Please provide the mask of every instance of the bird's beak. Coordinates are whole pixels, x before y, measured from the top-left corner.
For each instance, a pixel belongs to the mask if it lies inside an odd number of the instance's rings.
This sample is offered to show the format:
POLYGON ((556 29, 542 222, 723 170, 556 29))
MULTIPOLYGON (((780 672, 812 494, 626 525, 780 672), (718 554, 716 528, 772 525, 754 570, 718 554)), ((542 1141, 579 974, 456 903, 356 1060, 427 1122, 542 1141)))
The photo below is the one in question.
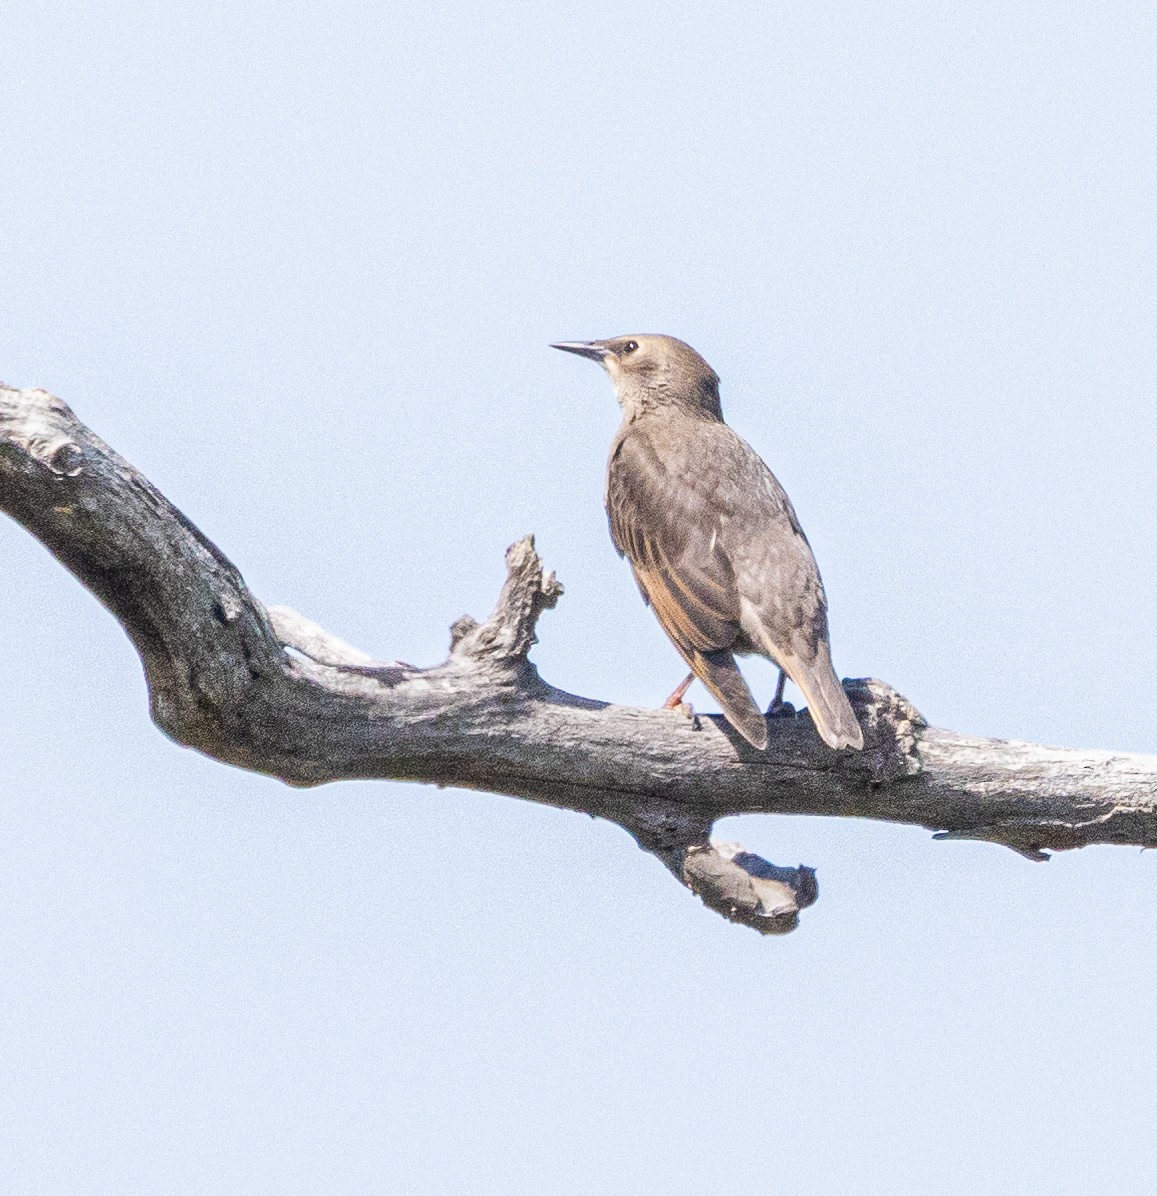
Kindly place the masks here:
POLYGON ((580 355, 601 363, 612 352, 605 344, 598 342, 563 342, 552 344, 550 347, 580 355))

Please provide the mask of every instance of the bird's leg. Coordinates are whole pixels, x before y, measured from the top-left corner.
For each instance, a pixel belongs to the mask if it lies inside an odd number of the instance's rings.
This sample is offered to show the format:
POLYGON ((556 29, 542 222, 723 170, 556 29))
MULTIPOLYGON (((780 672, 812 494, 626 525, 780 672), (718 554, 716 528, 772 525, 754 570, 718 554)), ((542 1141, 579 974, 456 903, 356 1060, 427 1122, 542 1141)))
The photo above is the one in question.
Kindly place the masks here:
POLYGON ((783 702, 783 696, 786 680, 786 670, 780 669, 775 697, 765 712, 768 717, 785 716, 794 716, 794 708, 791 704, 783 702))
POLYGON ((691 721, 693 729, 697 731, 701 729, 700 722, 691 705, 683 701, 684 696, 695 678, 695 674, 691 673, 684 680, 672 693, 664 703, 663 708, 677 711, 691 721))
POLYGON ((663 706, 664 709, 677 709, 683 705, 683 699, 688 689, 694 680, 696 674, 690 673, 684 680, 671 694, 666 700, 663 706))

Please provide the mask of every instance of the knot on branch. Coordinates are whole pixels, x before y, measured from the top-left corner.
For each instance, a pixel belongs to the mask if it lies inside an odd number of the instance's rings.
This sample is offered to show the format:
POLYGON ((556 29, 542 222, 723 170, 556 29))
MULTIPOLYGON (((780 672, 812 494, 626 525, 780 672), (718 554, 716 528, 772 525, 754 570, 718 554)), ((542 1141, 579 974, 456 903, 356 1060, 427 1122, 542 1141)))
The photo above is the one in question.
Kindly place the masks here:
POLYGON ((75 477, 83 467, 83 448, 68 434, 68 428, 75 425, 76 421, 71 409, 59 399, 42 389, 17 389, 0 384, 0 444, 7 443, 14 446, 29 458, 58 476, 75 477))
POLYGON ((929 724, 910 701, 886 683, 873 678, 845 679, 844 687, 864 733, 865 745, 858 762, 868 770, 874 783, 883 784, 919 774, 923 768, 919 752, 920 733, 929 724))
POLYGON ((535 627, 542 612, 555 606, 564 589, 552 572, 546 570, 535 548, 533 535, 527 535, 508 548, 506 555, 507 576, 496 607, 488 619, 481 625, 468 616, 460 617, 451 628, 451 659, 516 666, 526 661, 531 646, 536 642, 535 627))

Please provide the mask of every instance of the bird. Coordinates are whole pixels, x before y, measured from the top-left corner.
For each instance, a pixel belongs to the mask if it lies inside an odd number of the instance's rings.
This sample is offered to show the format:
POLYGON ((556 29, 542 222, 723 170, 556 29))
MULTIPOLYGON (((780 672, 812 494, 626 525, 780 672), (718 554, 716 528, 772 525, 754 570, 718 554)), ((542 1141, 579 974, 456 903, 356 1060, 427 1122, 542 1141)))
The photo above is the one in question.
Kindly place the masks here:
POLYGON ((623 416, 611 446, 606 472, 605 503, 613 546, 628 559, 640 592, 691 672, 664 705, 676 709, 696 676, 720 704, 728 721, 755 749, 767 748, 768 725, 736 663, 735 654, 763 654, 781 669, 772 714, 781 703, 786 673, 803 694, 815 729, 831 749, 863 748, 863 733, 831 662, 826 597, 816 561, 787 494, 759 455, 724 422, 717 373, 689 344, 665 334, 630 334, 602 340, 555 343, 551 347, 594 360, 608 372, 623 416))

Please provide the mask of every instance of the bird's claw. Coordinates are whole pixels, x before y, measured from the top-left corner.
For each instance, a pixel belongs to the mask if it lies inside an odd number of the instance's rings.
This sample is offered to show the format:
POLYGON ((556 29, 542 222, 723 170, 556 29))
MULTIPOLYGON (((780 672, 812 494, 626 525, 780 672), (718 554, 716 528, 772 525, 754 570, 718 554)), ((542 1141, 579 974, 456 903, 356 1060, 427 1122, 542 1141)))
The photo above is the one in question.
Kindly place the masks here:
POLYGON ((796 717, 796 709, 792 703, 779 700, 771 703, 765 713, 767 718, 792 718, 796 717))

